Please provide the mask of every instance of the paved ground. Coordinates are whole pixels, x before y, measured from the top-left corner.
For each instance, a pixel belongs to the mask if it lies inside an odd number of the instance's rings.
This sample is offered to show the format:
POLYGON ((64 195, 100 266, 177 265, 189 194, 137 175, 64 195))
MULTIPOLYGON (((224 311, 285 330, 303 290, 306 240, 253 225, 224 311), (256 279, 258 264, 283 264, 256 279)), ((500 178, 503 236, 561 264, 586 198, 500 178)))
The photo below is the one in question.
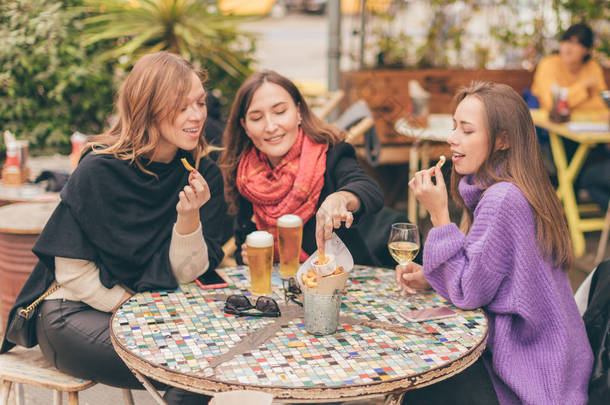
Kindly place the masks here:
MULTIPOLYGON (((292 12, 283 18, 276 19, 268 17, 255 21, 241 24, 240 29, 254 33, 258 36, 256 59, 255 69, 272 69, 294 80, 308 82, 315 82, 326 86, 328 75, 328 16, 292 12)), ((355 59, 359 50, 359 40, 357 34, 360 21, 358 16, 344 15, 342 19, 341 36, 341 70, 355 69, 356 65, 355 59)), ((368 58, 372 56, 367 53, 368 58)))
POLYGON ((292 13, 281 19, 265 18, 258 21, 246 23, 239 26, 242 30, 255 33, 258 37, 256 54, 258 62, 256 68, 261 69, 272 69, 293 79, 302 79, 326 83, 327 73, 326 59, 327 49, 327 20, 326 16, 292 13))

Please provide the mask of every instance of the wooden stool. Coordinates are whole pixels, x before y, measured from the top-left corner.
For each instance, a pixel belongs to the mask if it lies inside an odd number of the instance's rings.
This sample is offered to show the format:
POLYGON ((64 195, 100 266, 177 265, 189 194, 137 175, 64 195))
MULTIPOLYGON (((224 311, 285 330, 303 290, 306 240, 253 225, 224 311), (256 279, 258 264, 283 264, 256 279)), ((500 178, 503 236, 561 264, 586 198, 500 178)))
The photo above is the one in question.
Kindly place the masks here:
MULTIPOLYGON (((62 405, 62 393, 67 391, 70 405, 75 405, 79 404, 78 392, 96 384, 96 382, 84 379, 75 378, 61 372, 49 364, 38 347, 30 349, 15 347, 10 352, 0 355, 0 378, 2 385, 1 405, 7 405, 11 386, 15 383, 37 386, 54 390, 54 405, 62 405)), ((123 389, 123 396, 127 405, 134 405, 130 390, 123 389)), ((16 389, 17 404, 24 405, 22 389, 16 389)))

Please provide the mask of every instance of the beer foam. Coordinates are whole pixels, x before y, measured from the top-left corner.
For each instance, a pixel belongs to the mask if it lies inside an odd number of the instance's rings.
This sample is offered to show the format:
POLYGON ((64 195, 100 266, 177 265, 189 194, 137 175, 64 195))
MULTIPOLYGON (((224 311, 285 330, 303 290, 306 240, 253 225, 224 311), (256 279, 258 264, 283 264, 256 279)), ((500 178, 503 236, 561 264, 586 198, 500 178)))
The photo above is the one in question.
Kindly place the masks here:
POLYGON ((278 224, 277 222, 278 227, 291 228, 299 227, 303 225, 302 219, 299 216, 291 214, 285 214, 287 215, 282 215, 278 220, 278 224))
POLYGON ((274 245, 273 237, 271 234, 265 231, 255 231, 247 235, 246 242, 247 246, 261 248, 272 246, 274 245))

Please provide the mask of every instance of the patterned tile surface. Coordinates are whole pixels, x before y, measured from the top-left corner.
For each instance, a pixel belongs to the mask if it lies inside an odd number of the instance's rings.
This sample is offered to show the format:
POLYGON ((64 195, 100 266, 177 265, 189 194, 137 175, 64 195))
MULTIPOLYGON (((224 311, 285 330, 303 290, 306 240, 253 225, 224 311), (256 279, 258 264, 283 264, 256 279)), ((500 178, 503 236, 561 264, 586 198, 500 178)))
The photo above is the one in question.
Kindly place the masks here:
MULTIPOLYGON (((319 386, 330 387, 352 386, 404 378, 448 363, 462 356, 481 343, 485 336, 487 325, 482 311, 463 311, 453 307, 458 316, 418 323, 407 321, 400 316, 400 311, 448 305, 442 298, 432 291, 409 297, 398 296, 391 270, 357 266, 352 272, 342 304, 341 313, 356 318, 395 324, 431 333, 424 336, 396 333, 388 330, 341 323, 335 335, 316 336, 306 333, 302 314, 284 323, 276 334, 258 345, 212 368, 209 363, 229 350, 250 334, 275 323, 279 318, 236 317, 224 313, 222 295, 241 293, 248 295, 249 277, 247 267, 226 268, 218 270, 234 284, 224 289, 204 290, 193 284, 183 285, 175 291, 146 293, 138 294, 121 307, 113 319, 113 332, 123 346, 143 359, 173 371, 204 377, 220 381, 260 386, 281 386, 298 388, 319 386)), ((272 295, 279 303, 284 304, 280 278, 274 273, 272 295)))

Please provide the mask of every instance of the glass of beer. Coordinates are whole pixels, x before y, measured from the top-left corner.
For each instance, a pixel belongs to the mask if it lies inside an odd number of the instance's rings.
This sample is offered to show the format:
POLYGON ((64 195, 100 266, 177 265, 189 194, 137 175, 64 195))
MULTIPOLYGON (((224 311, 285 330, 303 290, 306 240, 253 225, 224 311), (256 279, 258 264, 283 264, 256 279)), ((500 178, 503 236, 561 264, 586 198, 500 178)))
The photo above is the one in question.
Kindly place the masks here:
POLYGON ((250 272, 251 284, 251 290, 254 295, 267 295, 271 293, 271 276, 273 260, 273 243, 274 245, 273 235, 265 231, 255 231, 247 235, 246 241, 247 249, 247 254, 250 272))
POLYGON ((391 227, 390 236, 388 242, 388 249, 393 258, 401 265, 406 265, 416 257, 420 247, 419 231, 416 225, 409 223, 394 223, 391 227))
POLYGON ((280 217, 277 224, 278 228, 279 255, 280 263, 280 273, 282 277, 286 278, 295 276, 299 267, 299 258, 301 249, 302 237, 302 229, 303 223, 300 217, 296 215, 288 214, 280 217))

